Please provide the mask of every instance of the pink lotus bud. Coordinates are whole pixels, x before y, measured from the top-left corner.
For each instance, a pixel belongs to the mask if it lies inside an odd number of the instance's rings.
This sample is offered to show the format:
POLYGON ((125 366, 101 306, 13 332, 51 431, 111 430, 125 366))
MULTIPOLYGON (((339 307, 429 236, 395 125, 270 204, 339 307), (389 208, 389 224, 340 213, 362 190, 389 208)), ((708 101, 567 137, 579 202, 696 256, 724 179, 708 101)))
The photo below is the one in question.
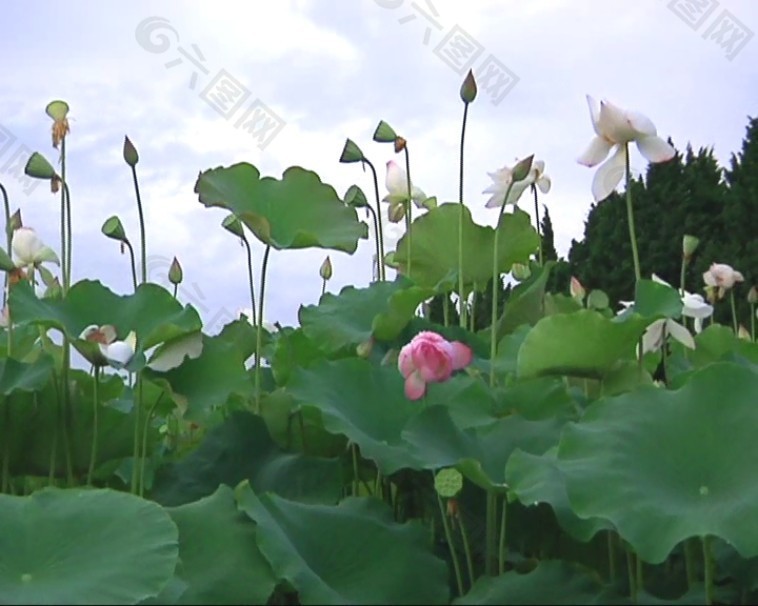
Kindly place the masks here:
POLYGON ((572 276, 570 283, 570 293, 573 298, 583 302, 586 292, 581 282, 577 278, 572 276))
POLYGON ((460 342, 449 342, 437 333, 424 331, 417 334, 412 341, 401 349, 398 359, 398 367, 405 380, 405 396, 412 400, 416 400, 422 397, 426 390, 426 383, 433 382, 443 382, 450 378, 453 372, 463 368, 471 363, 473 356, 471 349, 466 345, 460 342))

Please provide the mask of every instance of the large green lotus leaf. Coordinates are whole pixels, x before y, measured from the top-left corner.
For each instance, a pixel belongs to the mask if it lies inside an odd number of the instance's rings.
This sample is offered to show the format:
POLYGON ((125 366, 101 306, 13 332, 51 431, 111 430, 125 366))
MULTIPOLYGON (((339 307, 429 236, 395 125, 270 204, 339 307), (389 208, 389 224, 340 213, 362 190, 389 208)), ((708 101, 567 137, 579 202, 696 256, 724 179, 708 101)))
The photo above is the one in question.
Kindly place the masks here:
MULTIPOLYGON (((450 281, 452 271, 457 277, 458 263, 458 236, 460 207, 458 203, 445 203, 431 210, 413 221, 411 229, 412 245, 412 279, 419 285, 433 288, 450 281)), ((495 228, 474 224, 469 209, 463 205, 463 268, 465 285, 470 287, 474 284, 485 284, 492 278, 495 228)), ((524 263, 537 248, 539 241, 536 231, 532 226, 529 214, 516 208, 513 214, 508 213, 503 215, 499 225, 498 258, 498 270, 502 273, 509 272, 515 262, 524 263)), ((407 276, 407 234, 397 244, 394 260, 407 276)))
POLYGON ((383 502, 372 498, 348 498, 336 506, 309 505, 287 501, 274 495, 255 494, 248 485, 240 485, 236 492, 240 508, 255 521, 258 546, 270 563, 276 575, 290 583, 297 592, 300 604, 443 604, 449 601, 447 565, 431 553, 428 531, 415 522, 395 524, 391 512, 383 502))
POLYGON ((53 358, 45 354, 32 363, 20 362, 12 358, 0 359, 0 394, 6 397, 17 391, 31 392, 42 389, 52 374, 53 366, 53 358))
POLYGON ((200 423, 204 423, 213 409, 224 405, 229 397, 234 394, 248 396, 253 393, 253 385, 244 363, 245 359, 239 345, 222 335, 211 337, 203 335, 203 347, 201 355, 194 359, 187 360, 178 367, 163 373, 146 369, 143 376, 164 387, 184 411, 186 419, 200 423))
POLYGON ((606 319, 599 311, 581 310, 574 313, 547 316, 538 322, 527 335, 519 349, 518 362, 518 375, 525 378, 546 375, 560 375, 564 374, 589 378, 602 378, 621 357, 633 356, 639 338, 651 321, 634 314, 621 321, 606 319))
POLYGON ((359 238, 368 238, 368 229, 366 224, 358 220, 356 210, 345 205, 331 186, 322 182, 316 173, 296 166, 286 169, 281 180, 270 177, 261 178, 258 169, 249 163, 238 163, 231 166, 211 169, 200 174, 195 186, 195 193, 199 194, 199 201, 207 207, 222 207, 232 212, 249 227, 259 240, 277 249, 296 249, 314 247, 341 250, 352 254, 356 251, 359 238))
POLYGON ((545 293, 544 300, 544 305, 545 315, 564 314, 572 313, 583 309, 583 305, 574 298, 561 293, 545 293))
POLYGON ((504 306, 503 313, 499 319, 496 331, 498 339, 513 332, 522 325, 534 326, 544 315, 544 301, 545 290, 551 269, 555 265, 555 261, 548 261, 542 268, 533 264, 532 275, 529 280, 519 284, 514 288, 504 306))
POLYGON ((569 419, 577 416, 577 403, 569 392, 565 383, 561 378, 553 377, 542 377, 534 379, 527 379, 514 381, 498 391, 498 408, 504 413, 518 413, 528 420, 540 420, 554 418, 569 419))
POLYGON ((467 594, 453 601, 454 605, 494 605, 498 604, 521 605, 533 605, 552 604, 559 605, 628 603, 611 594, 600 582, 596 573, 573 563, 556 560, 543 560, 534 570, 527 574, 519 574, 515 570, 496 577, 481 576, 467 594))
POLYGON ((176 574, 186 585, 178 604, 265 604, 277 583, 270 566, 257 547, 255 526, 246 515, 238 510, 232 487, 220 486, 213 494, 198 501, 166 510, 179 529, 179 563, 176 574))
POLYGON ((517 363, 518 353, 522 344, 532 327, 527 324, 523 324, 513 331, 502 338, 497 345, 497 351, 495 359, 495 372, 499 376, 517 373, 517 363))
POLYGON ((108 490, 47 488, 26 497, 0 495, 0 601, 5 604, 132 604, 158 594, 170 580, 177 562, 178 550, 178 530, 170 516, 158 505, 129 494, 108 490))
POLYGON ((359 289, 347 285, 337 296, 329 293, 322 296, 318 305, 301 306, 298 315, 304 334, 330 356, 349 346, 356 346, 373 338, 388 341, 395 339, 414 315, 419 304, 434 294, 431 289, 419 287, 402 278, 393 282, 375 282, 368 287, 359 289))
POLYGON ((342 434, 358 445, 363 456, 376 462, 383 474, 387 476, 402 468, 415 466, 417 461, 408 454, 407 444, 402 441, 401 434, 409 419, 418 414, 422 407, 421 401, 412 402, 405 397, 402 378, 395 365, 379 366, 362 359, 351 358, 332 361, 320 361, 307 368, 296 368, 286 389, 303 408, 313 407, 321 412, 323 425, 326 430, 336 434, 342 434))
POLYGON ((610 520, 644 561, 661 563, 678 543, 690 537, 717 536, 731 543, 745 557, 758 556, 758 527, 752 522, 758 515, 758 481, 753 464, 758 458, 758 443, 755 439, 755 428, 758 424, 758 370, 727 363, 716 363, 694 373, 683 387, 674 391, 645 386, 630 393, 596 402, 578 423, 566 426, 559 445, 558 459, 567 481, 567 490, 573 510, 581 517, 596 516, 610 520))
POLYGON ((541 455, 528 453, 518 449, 511 454, 506 466, 506 481, 510 488, 508 498, 515 498, 526 506, 546 503, 551 506, 561 527, 573 537, 582 542, 588 542, 597 532, 612 527, 608 522, 599 518, 582 519, 577 516, 571 507, 566 490, 565 479, 558 465, 556 446, 541 455))
POLYGON ((680 316, 683 307, 683 303, 677 290, 670 286, 658 283, 652 280, 641 279, 637 282, 635 290, 634 312, 646 318, 657 318, 663 316, 669 318, 676 318, 680 316))
POLYGON ((135 331, 137 338, 137 351, 142 352, 162 343, 202 329, 202 322, 196 310, 191 306, 184 307, 165 289, 155 284, 141 284, 134 294, 126 296, 117 295, 97 281, 84 280, 73 285, 64 299, 39 299, 27 282, 18 283, 12 290, 9 299, 15 323, 23 324, 36 324, 61 330, 72 340, 77 339, 85 327, 92 324, 99 325, 111 324, 116 328, 119 339, 124 339, 130 331, 135 331))
POLYGON ((168 464, 158 470, 151 497, 156 501, 167 506, 183 505, 213 494, 220 485, 234 486, 248 479, 257 490, 275 492, 289 498, 312 502, 334 503, 338 500, 341 488, 340 466, 338 460, 317 458, 283 452, 273 441, 262 418, 247 412, 238 411, 231 414, 225 422, 209 431, 197 449, 180 461, 168 464))
POLYGON ((696 350, 686 352, 687 357, 695 367, 701 367, 720 360, 731 360, 741 357, 753 363, 758 365, 758 343, 752 343, 746 340, 737 338, 732 329, 720 324, 712 324, 695 337, 696 350))
POLYGON ((325 359, 325 354, 317 342, 307 337, 302 328, 293 328, 287 327, 280 332, 274 344, 271 359, 271 365, 272 373, 277 385, 285 385, 289 382, 292 372, 299 368, 307 366, 317 361, 325 359))
POLYGON ((448 408, 441 406, 430 406, 409 422, 402 436, 415 460, 417 468, 436 469, 442 467, 456 466, 463 475, 482 488, 499 492, 505 492, 505 468, 509 457, 516 448, 540 454, 556 444, 565 421, 557 419, 548 419, 540 421, 529 421, 518 415, 510 415, 474 429, 462 429, 455 424, 448 408))
POLYGON ((453 375, 447 382, 428 384, 425 399, 425 406, 440 405, 447 407, 456 426, 463 429, 489 425, 495 420, 499 405, 494 393, 480 377, 461 372, 453 375))

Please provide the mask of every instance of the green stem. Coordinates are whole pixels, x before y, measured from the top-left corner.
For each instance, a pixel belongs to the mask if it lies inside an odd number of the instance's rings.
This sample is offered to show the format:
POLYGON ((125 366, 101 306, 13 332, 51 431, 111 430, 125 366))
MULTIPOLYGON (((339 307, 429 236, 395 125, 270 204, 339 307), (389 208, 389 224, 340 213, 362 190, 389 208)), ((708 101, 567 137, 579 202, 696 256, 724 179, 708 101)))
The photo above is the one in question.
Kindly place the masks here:
POLYGON ((136 293, 136 291, 138 286, 136 268, 136 262, 135 257, 134 250, 130 242, 127 241, 126 244, 129 250, 130 254, 131 270, 132 270, 133 286, 136 293))
POLYGON ((262 331, 264 304, 267 267, 271 247, 268 244, 265 249, 262 264, 261 282, 258 317, 256 341, 255 378, 256 412, 260 414, 261 406, 260 381, 260 368, 262 341, 261 333, 262 331))
POLYGON ((140 443, 139 439, 140 433, 140 416, 142 400, 141 397, 141 373, 138 372, 136 390, 134 401, 134 413, 135 417, 134 424, 133 449, 131 485, 131 493, 135 495, 138 493, 139 467, 138 461, 140 450, 140 443))
POLYGON ((379 274, 381 282, 382 281, 386 280, 386 271, 384 263, 384 254, 385 256, 383 237, 383 227, 381 215, 381 210, 379 194, 378 177, 374 165, 369 160, 364 159, 365 163, 368 164, 372 172, 375 194, 377 219, 379 234, 379 243, 380 257, 378 261, 380 270, 379 274))
POLYGON ((474 292, 474 296, 473 294, 472 300, 471 311, 469 319, 470 327, 471 332, 476 332, 475 329, 476 324, 475 322, 475 318, 476 304, 478 296, 477 291, 478 286, 475 282, 473 286, 474 292))
POLYGON ((475 575, 473 565, 473 559, 471 553, 468 535, 463 522, 463 518, 459 511, 456 516, 461 534, 466 560, 467 568, 469 579, 469 587, 473 586, 475 579, 475 575))
MULTIPOLYGON (((12 257, 12 239, 11 220, 9 200, 5 187, 0 182, 0 194, 2 194, 4 204, 6 237, 6 252, 12 257)), ((12 352, 12 324, 9 313, 8 325, 6 330, 7 334, 8 344, 7 356, 11 358, 12 352)), ((3 306, 6 305, 9 292, 9 276, 8 272, 4 272, 3 306)))
POLYGON ((537 232, 539 240, 539 263, 541 267, 543 264, 543 256, 542 239, 540 221, 539 215, 538 198, 538 191, 536 186, 532 183, 531 187, 534 197, 535 212, 535 216, 537 232))
POLYGON ((407 143, 404 147, 405 157, 408 196, 406 213, 407 235, 407 276, 410 280, 412 273, 412 256, 412 234, 411 230, 412 222, 412 191, 410 171, 409 154, 407 143))
POLYGON ((69 487, 73 486, 74 480, 73 474, 70 432, 71 405, 69 379, 70 365, 70 345, 68 336, 64 334, 63 353, 62 381, 63 395, 63 442, 66 461, 67 477, 69 487))
POLYGON ((686 539, 683 546, 684 550, 685 564, 687 583, 688 590, 692 590, 696 582, 695 563, 695 547, 692 539, 686 539))
POLYGON ((251 321, 253 325, 257 325, 256 318, 254 286, 252 255, 252 251, 251 246, 247 238, 243 233, 242 241, 244 242, 247 250, 247 261, 248 277, 251 301, 251 312, 252 316, 251 321))
POLYGON ((147 443, 150 424, 151 419, 154 412, 165 393, 162 393, 151 406, 147 414, 143 426, 140 466, 139 487, 139 496, 144 497, 144 489, 145 467, 147 455, 147 443))
POLYGON ((485 571, 487 575, 494 576, 494 562, 495 540, 497 529, 497 495, 493 492, 488 490, 486 500, 486 547, 485 551, 486 555, 485 571))
MULTIPOLYGON (((466 126, 469 103, 464 103, 464 111, 462 123, 460 146, 459 198, 458 246, 458 273, 459 293, 462 302, 464 295, 463 255, 463 233, 464 211, 463 199, 464 181, 464 146, 466 126)), ((461 304, 461 311, 459 319, 460 327, 466 327, 466 315, 464 306, 461 304)))
POLYGON ((446 292, 443 299, 443 318, 444 326, 447 327, 449 326, 449 297, 446 292))
POLYGON ((141 266, 142 278, 141 282, 144 283, 147 281, 146 258, 146 239, 144 217, 136 170, 136 166, 131 166, 132 173, 135 190, 140 226, 141 250, 141 266))
POLYGON ((633 562, 634 554, 628 546, 626 549, 627 570, 630 594, 631 601, 636 604, 637 602, 636 579, 635 581, 634 566, 633 562))
POLYGON ((490 360, 490 370, 489 383, 492 388, 495 382, 495 367, 494 363, 497 343, 496 336, 497 322, 498 294, 500 289, 498 286, 499 282, 498 278, 499 274, 498 254, 499 236, 500 232, 499 227, 500 222, 504 213, 505 205, 505 200, 507 200, 513 185, 512 180, 506 190, 504 197, 504 201, 500 208, 495 230, 493 258, 492 287, 491 335, 490 360))
POLYGON ((359 472, 358 463, 357 448, 355 443, 351 442, 350 446, 351 450, 353 470, 353 496, 359 497, 359 472))
POLYGON ((609 577, 611 583, 615 583, 616 577, 616 567, 615 548, 613 531, 608 529, 607 534, 607 543, 609 566, 609 577))
MULTIPOLYGON (((377 214, 371 206, 367 204, 366 208, 368 212, 372 215, 375 237, 376 256, 377 258, 376 262, 377 272, 377 280, 381 280, 381 271, 380 267, 381 265, 380 252, 379 230, 377 214)), ((372 280, 373 278, 373 264, 372 266, 372 280)))
POLYGON ((702 538, 704 570, 704 581, 706 597, 706 604, 709 606, 713 604, 714 581, 713 560, 711 552, 711 543, 709 535, 702 538))
POLYGON ((635 275, 635 282, 639 282, 641 278, 641 274, 639 258, 636 238, 632 200, 631 183, 631 176, 629 146, 628 142, 624 143, 625 161, 626 192, 626 201, 629 232, 632 250, 635 275))
POLYGON ((321 296, 323 297, 324 293, 325 295, 326 283, 327 283, 326 279, 322 279, 322 287, 321 296))
POLYGON ((445 536, 449 549, 456 579, 456 582, 459 596, 463 595, 464 592, 462 576, 455 547, 453 541, 451 531, 447 519, 447 514, 442 500, 438 493, 435 491, 445 536))
POLYGON ((174 284, 173 294, 173 298, 176 299, 177 299, 178 285, 179 284, 174 284))
MULTIPOLYGON (((67 253, 67 267, 65 276, 66 286, 64 293, 67 292, 71 285, 72 261, 72 222, 71 213, 70 190, 67 183, 64 180, 63 189, 65 193, 66 205, 67 241, 66 239, 67 253)), ((65 139, 64 139, 62 149, 65 149, 65 139)))
POLYGON ((505 571, 505 565, 507 553, 506 544, 506 536, 507 502, 507 495, 503 495, 501 522, 499 545, 499 574, 503 574, 505 571))
MULTIPOLYGON (((751 303, 750 307, 751 325, 751 338, 754 343, 756 340, 756 311, 755 304, 751 303)), ((10 328, 10 322, 9 325, 10 328)))
POLYGON ((734 295, 734 291, 733 287, 730 291, 730 300, 733 325, 735 335, 739 334, 738 333, 738 325, 736 307, 734 295))
POLYGON ((99 384, 100 370, 99 366, 95 365, 94 370, 93 395, 93 422, 92 439, 90 456, 90 460, 87 477, 87 485, 91 486, 97 455, 98 426, 99 398, 99 384))
POLYGON ((684 297, 685 289, 685 278, 687 262, 687 258, 683 255, 681 266, 680 275, 680 296, 684 297))
POLYGON ((644 591, 643 563, 641 557, 640 559, 639 554, 636 554, 636 586, 637 592, 644 591))
POLYGON ((11 424, 10 401, 12 394, 9 394, 2 403, 3 409, 3 441, 2 466, 2 479, 0 493, 4 494, 8 492, 9 480, 10 446, 11 424))

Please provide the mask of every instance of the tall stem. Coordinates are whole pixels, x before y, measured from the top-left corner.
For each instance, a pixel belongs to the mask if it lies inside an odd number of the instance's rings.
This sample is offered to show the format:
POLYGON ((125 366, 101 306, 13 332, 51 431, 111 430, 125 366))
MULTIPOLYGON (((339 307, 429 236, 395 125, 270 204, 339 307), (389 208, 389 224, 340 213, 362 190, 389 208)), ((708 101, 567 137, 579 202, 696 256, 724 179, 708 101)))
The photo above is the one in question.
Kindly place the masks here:
POLYGON ((472 587, 475 581, 475 577, 473 565, 473 559, 471 554, 470 545, 468 538, 468 534, 465 528, 462 516, 459 511, 456 516, 461 534, 466 560, 469 582, 469 587, 472 587))
POLYGON ((503 495, 501 523, 499 545, 499 574, 503 574, 505 571, 505 564, 507 552, 506 545, 506 531, 507 509, 507 495, 503 495))
MULTIPOLYGON (((750 306, 751 328, 751 338, 754 343, 756 340, 756 311, 755 304, 751 302, 750 306)), ((9 325, 10 327, 10 322, 9 325)))
POLYGON ((449 549, 454 570, 459 596, 463 595, 464 591, 463 586, 462 576, 455 547, 452 538, 450 527, 447 520, 447 514, 442 500, 438 493, 435 491, 445 536, 449 549))
POLYGON ((536 225, 539 242, 539 257, 538 257, 540 266, 544 265, 543 264, 543 251, 541 230, 539 213, 538 198, 538 191, 536 186, 532 183, 531 187, 534 196, 535 216, 536 225))
MULTIPOLYGON (((5 218, 6 242, 6 251, 10 257, 12 254, 12 240, 11 219, 9 201, 6 190, 0 182, 0 194, 2 194, 4 204, 5 218)), ((8 290, 9 284, 9 276, 8 272, 4 272, 3 307, 6 303, 9 294, 8 290)), ((7 329, 8 337, 8 357, 11 357, 11 345, 12 323, 9 318, 7 329)))
POLYGON ((136 270, 136 262, 135 257, 134 250, 130 242, 127 241, 126 244, 129 250, 130 254, 130 259, 132 274, 133 282, 133 286, 136 293, 136 291, 138 286, 136 270))
POLYGON ((733 322, 733 326, 735 335, 739 334, 738 333, 738 324, 736 308, 735 300, 734 295, 734 289, 730 289, 730 301, 732 318, 733 322))
POLYGON ((146 260, 146 241, 144 217, 136 170, 136 166, 131 166, 139 217, 140 227, 141 249, 141 283, 145 283, 147 281, 146 260))
POLYGON ((687 257, 683 255, 682 260, 680 274, 680 296, 684 297, 685 291, 685 280, 687 261, 687 257))
MULTIPOLYGON (((372 215, 375 236, 377 273, 377 280, 381 280, 381 274, 380 263, 381 265, 380 252, 379 234, 378 219, 376 213, 373 208, 369 205, 367 205, 366 208, 368 212, 372 215)), ((372 268, 372 279, 373 277, 373 266, 372 268)))
POLYGON ((73 474, 70 432, 71 405, 69 379, 70 365, 70 344, 68 336, 64 333, 62 375, 63 415, 62 432, 64 451, 66 460, 67 478, 69 486, 73 486, 73 474))
POLYGON ((490 576, 495 576, 494 567, 495 538, 497 530, 497 496, 493 491, 488 491, 486 499, 486 544, 485 555, 486 559, 485 568, 486 574, 490 576))
POLYGON ((496 332, 499 284, 499 262, 498 254, 499 236, 500 232, 499 227, 505 208, 505 200, 507 200, 513 185, 512 181, 508 186, 503 199, 504 201, 500 207, 499 214, 495 229, 493 260, 492 287, 491 335, 490 362, 490 369, 489 384, 493 388, 495 380, 495 368, 494 363, 497 343, 496 338, 496 332))
POLYGON ((3 433, 2 472, 2 478, 0 488, 0 494, 8 493, 9 481, 10 475, 9 471, 10 463, 10 447, 11 423, 10 400, 11 394, 5 398, 4 402, 0 403, 3 409, 3 433))
POLYGON ((411 279, 412 265, 412 230, 412 191, 410 171, 409 155, 407 143, 404 148, 405 155, 406 171, 408 195, 407 208, 406 212, 407 232, 407 277, 411 279))
POLYGON ((386 280, 386 271, 384 263, 384 257, 385 253, 384 249, 383 232, 383 228, 379 195, 378 178, 374 165, 368 160, 364 160, 369 166, 372 171, 375 195, 378 230, 379 249, 380 255, 378 260, 380 272, 379 270, 380 281, 386 280))
POLYGON ((706 604, 710 606, 713 602, 714 581, 713 576, 713 560, 711 552, 710 537, 705 535, 702 539, 704 570, 704 581, 706 597, 706 604))
POLYGON ((87 477, 87 485, 92 485, 92 479, 97 457, 98 424, 99 400, 99 385, 100 367, 95 364, 94 369, 93 398, 93 425, 91 451, 90 456, 90 460, 87 477))
POLYGON ((162 392, 161 394, 152 405, 149 410, 144 421, 143 427, 141 453, 139 484, 138 493, 141 498, 144 494, 145 465, 147 456, 147 445, 150 422, 153 414, 164 394, 162 392))
POLYGON ((140 417, 142 401, 142 384, 141 373, 137 372, 137 383, 135 392, 134 407, 135 418, 134 425, 133 450, 131 486, 131 494, 138 495, 140 464, 139 466, 140 444, 139 440, 141 424, 140 423, 140 417))
POLYGON ((260 368, 262 340, 261 335, 263 320, 264 303, 265 293, 266 276, 268 261, 271 245, 267 245, 264 254, 262 264, 261 282, 258 317, 256 341, 255 379, 256 407, 259 413, 261 408, 260 395, 260 368))
POLYGON ((251 321, 253 325, 257 324, 256 317, 253 273, 252 254, 251 246, 248 239, 244 236, 244 232, 242 238, 247 250, 247 262, 249 286, 251 302, 251 312, 252 316, 251 321))
POLYGON ((629 232, 632 250, 635 275, 635 282, 639 282, 641 275, 634 220, 631 186, 631 174, 630 163, 629 144, 627 141, 624 145, 625 160, 626 194, 626 201, 629 232))
POLYGON ((63 189, 65 193, 66 205, 66 224, 67 238, 66 242, 67 250, 66 287, 66 293, 71 285, 72 261, 72 222, 71 211, 70 190, 67 183, 64 182, 63 189))
MULTIPOLYGON (((463 255, 463 232, 464 210, 463 202, 464 176, 464 146, 466 126, 469 103, 465 101, 461 132, 460 149, 459 195, 459 214, 458 237, 458 275, 459 293, 462 302, 464 295, 463 255)), ((459 323, 461 327, 466 327, 466 318, 465 307, 461 304, 461 311, 459 317, 459 323)))

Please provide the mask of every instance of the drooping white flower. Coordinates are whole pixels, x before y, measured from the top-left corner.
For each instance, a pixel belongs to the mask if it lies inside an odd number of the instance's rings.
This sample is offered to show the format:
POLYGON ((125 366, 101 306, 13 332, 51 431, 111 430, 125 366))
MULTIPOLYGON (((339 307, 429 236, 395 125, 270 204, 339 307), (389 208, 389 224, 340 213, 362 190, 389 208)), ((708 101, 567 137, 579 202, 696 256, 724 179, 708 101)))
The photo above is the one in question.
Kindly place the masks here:
POLYGON ((621 109, 605 99, 598 105, 593 97, 586 95, 593 127, 596 134, 588 147, 577 160, 581 164, 588 167, 593 167, 604 161, 615 147, 612 156, 600 166, 593 179, 592 190, 595 201, 599 202, 608 197, 620 182, 625 171, 626 160, 625 155, 625 143, 635 142, 640 152, 649 162, 656 163, 668 161, 673 158, 676 152, 672 146, 657 135, 657 129, 651 120, 641 113, 621 109))
POLYGON ((517 204, 524 192, 530 185, 535 184, 541 177, 542 181, 541 190, 546 187, 549 192, 550 180, 544 173, 544 162, 532 162, 528 172, 524 166, 525 175, 519 180, 514 178, 514 171, 518 172, 518 167, 528 159, 518 160, 513 167, 506 166, 488 174, 493 183, 482 192, 492 194, 484 206, 488 208, 499 208, 504 204, 517 204), (508 191, 507 200, 505 197, 508 191))
POLYGON ((17 266, 22 268, 30 266, 37 266, 41 263, 46 262, 54 263, 60 265, 57 255, 50 247, 46 246, 38 236, 33 228, 27 227, 20 227, 14 231, 12 239, 11 247, 16 259, 17 266))
POLYGON ((707 286, 719 289, 719 298, 724 296, 725 291, 733 287, 735 283, 744 281, 744 276, 727 264, 712 263, 709 269, 703 275, 704 282, 707 286))
MULTIPOLYGON (((707 303, 701 295, 690 293, 685 291, 681 298, 683 305, 682 312, 682 316, 695 319, 695 331, 698 333, 702 331, 702 321, 712 315, 714 311, 713 306, 707 303)), ((653 281, 663 285, 671 287, 671 285, 656 275, 652 274, 653 281)))
MULTIPOLYGON (((387 169, 385 183, 388 193, 383 200, 393 205, 406 202, 408 199, 408 185, 407 174, 404 168, 400 167, 394 160, 387 161, 387 169)), ((427 199, 426 194, 419 188, 411 183, 411 198, 418 208, 423 208, 423 202, 427 199)))

